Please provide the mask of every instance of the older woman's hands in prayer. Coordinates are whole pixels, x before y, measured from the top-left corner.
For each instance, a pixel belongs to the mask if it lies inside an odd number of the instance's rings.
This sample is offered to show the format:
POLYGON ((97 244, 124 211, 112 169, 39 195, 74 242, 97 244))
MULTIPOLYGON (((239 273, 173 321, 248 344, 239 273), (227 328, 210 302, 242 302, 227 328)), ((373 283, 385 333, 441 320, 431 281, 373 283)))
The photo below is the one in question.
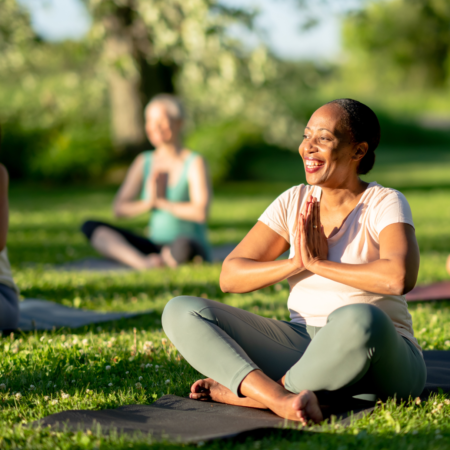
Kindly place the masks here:
POLYGON ((301 256, 302 263, 305 269, 314 272, 314 265, 319 261, 328 259, 328 244, 320 218, 320 202, 315 198, 310 196, 307 202, 305 214, 300 214, 298 227, 299 231, 298 236, 298 242, 296 250, 301 256))

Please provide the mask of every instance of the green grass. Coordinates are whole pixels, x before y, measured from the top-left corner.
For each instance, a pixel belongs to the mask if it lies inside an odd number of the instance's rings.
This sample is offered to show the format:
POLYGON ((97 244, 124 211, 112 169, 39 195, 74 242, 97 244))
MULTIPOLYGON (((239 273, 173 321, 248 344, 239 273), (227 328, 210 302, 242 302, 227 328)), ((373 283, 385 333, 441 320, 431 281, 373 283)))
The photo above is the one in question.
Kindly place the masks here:
MULTIPOLYGON (((54 264, 95 255, 78 231, 80 223, 87 218, 111 219, 110 206, 114 193, 113 188, 52 188, 18 185, 12 187, 10 195, 11 223, 8 247, 15 278, 24 297, 43 298, 71 306, 102 310, 153 310, 149 315, 81 329, 17 334, 5 337, 0 343, 0 448, 60 449, 137 448, 175 448, 180 446, 166 443, 152 443, 148 437, 102 437, 96 434, 61 432, 31 429, 27 425, 34 420, 66 409, 105 409, 133 403, 150 403, 164 394, 186 395, 190 384, 199 376, 178 354, 161 330, 161 313, 168 299, 181 294, 201 295, 269 317, 288 319, 286 304, 288 289, 284 283, 245 295, 222 294, 218 284, 220 264, 183 266, 175 271, 163 269, 145 273, 134 272, 115 274, 76 272, 65 273, 54 270, 54 264), (136 345, 132 329, 136 329, 136 345)), ((351 449, 355 448, 392 449, 450 448, 450 405, 445 404, 442 394, 418 405, 411 403, 397 405, 393 401, 379 406, 373 415, 355 422, 346 430, 333 423, 325 431, 273 436, 260 440, 206 443, 203 447, 214 449, 351 449)), ((431 190, 426 176, 396 176, 403 162, 387 161, 373 179, 392 186, 406 186, 405 193, 412 207, 422 256, 420 283, 448 279, 444 267, 445 259, 450 250, 450 188, 436 188, 431 190)), ((210 220, 210 239, 215 244, 239 241, 267 206, 289 183, 235 183, 217 190, 210 220)), ((419 342, 426 349, 450 349, 450 302, 413 304, 410 308, 419 342)), ((128 222, 113 221, 139 231, 145 227, 145 217, 128 222)), ((434 168, 428 165, 425 172, 444 170, 436 162, 434 168)))

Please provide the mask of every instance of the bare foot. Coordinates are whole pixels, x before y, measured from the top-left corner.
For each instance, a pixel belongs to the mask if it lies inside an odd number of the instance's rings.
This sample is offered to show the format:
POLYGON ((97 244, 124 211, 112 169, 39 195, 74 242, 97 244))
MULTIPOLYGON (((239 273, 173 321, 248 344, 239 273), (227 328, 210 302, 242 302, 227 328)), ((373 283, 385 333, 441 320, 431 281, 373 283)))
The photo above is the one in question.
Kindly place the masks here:
POLYGON ((212 400, 218 402, 233 405, 249 407, 264 409, 268 409, 264 405, 249 398, 244 397, 242 398, 237 396, 229 389, 210 378, 198 380, 191 386, 191 392, 188 396, 192 399, 204 401, 212 400))
POLYGON ((305 426, 311 421, 318 423, 322 421, 323 417, 317 397, 312 391, 305 390, 297 394, 289 394, 276 401, 271 404, 270 408, 274 413, 283 418, 294 421, 299 421, 305 426))
POLYGON ((447 259, 446 266, 447 271, 450 275, 450 254, 447 259))
POLYGON ((168 267, 175 268, 178 266, 178 262, 174 259, 171 253, 170 248, 169 246, 164 246, 161 251, 161 256, 162 260, 168 267))
POLYGON ((158 267, 164 267, 164 262, 160 255, 158 254, 153 253, 148 255, 145 259, 144 265, 143 269, 150 269, 158 267))
POLYGON ((309 420, 313 421, 315 423, 320 423, 323 419, 323 415, 319 403, 318 399, 316 395, 313 391, 308 390, 304 390, 299 393, 295 398, 293 405, 292 405, 295 410, 297 410, 297 415, 304 426, 307 424, 309 420))

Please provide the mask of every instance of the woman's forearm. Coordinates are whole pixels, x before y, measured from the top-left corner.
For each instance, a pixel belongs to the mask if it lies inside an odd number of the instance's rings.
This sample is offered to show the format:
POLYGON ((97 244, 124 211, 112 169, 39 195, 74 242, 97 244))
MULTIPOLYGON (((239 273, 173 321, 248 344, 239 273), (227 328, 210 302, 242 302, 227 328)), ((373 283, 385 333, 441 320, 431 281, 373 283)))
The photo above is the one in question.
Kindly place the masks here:
POLYGON ((358 289, 384 295, 402 295, 411 290, 414 286, 416 281, 416 277, 408 273, 399 261, 380 259, 373 262, 365 264, 350 264, 338 263, 327 260, 320 260, 315 262, 308 270, 320 276, 358 289))
POLYGON ((136 201, 126 201, 116 202, 113 207, 114 215, 117 217, 133 217, 150 211, 151 205, 148 200, 140 200, 136 201))
POLYGON ((302 271, 295 265, 291 259, 262 262, 244 258, 235 258, 225 261, 220 277, 220 287, 223 292, 238 293, 242 293, 251 292, 277 283, 285 279, 302 271))
POLYGON ((201 223, 205 222, 207 218, 207 207, 203 205, 190 202, 171 202, 165 199, 158 199, 155 206, 157 209, 161 209, 169 212, 176 217, 183 220, 201 223))

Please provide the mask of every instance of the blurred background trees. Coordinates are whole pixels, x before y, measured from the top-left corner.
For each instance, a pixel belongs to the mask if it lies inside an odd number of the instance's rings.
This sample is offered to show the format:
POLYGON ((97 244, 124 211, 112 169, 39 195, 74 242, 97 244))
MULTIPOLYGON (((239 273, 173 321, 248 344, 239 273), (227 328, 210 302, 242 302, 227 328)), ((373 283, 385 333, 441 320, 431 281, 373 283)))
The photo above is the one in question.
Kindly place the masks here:
MULTIPOLYGON (((88 34, 79 41, 49 42, 36 35, 25 8, 16 0, 1 0, 0 24, 0 119, 4 135, 1 158, 15 178, 50 181, 118 181, 125 167, 138 151, 149 147, 143 128, 143 109, 150 97, 159 92, 174 92, 182 97, 189 114, 186 130, 186 145, 206 155, 216 183, 229 179, 275 179, 283 176, 283 167, 292 171, 292 179, 302 170, 299 159, 295 156, 307 118, 321 103, 337 97, 353 97, 369 103, 383 119, 383 145, 445 145, 449 143, 449 79, 450 5, 444 0, 382 0, 357 3, 342 13, 343 50, 328 62, 290 60, 276 55, 263 44, 250 46, 228 30, 236 26, 253 30, 256 12, 228 6, 216 0, 84 0, 93 23, 88 34)), ((312 2, 301 0, 298 12, 305 27, 315 24, 305 12, 312 2)))

